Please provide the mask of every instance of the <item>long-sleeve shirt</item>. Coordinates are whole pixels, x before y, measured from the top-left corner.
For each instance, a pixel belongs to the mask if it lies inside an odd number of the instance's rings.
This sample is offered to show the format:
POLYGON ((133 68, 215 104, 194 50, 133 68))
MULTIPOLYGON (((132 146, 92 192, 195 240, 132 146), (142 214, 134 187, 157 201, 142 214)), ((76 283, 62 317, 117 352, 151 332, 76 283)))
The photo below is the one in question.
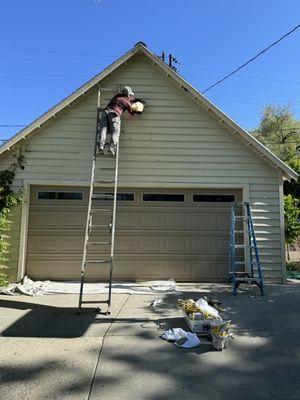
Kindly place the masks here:
POLYGON ((128 97, 122 94, 118 94, 113 97, 113 98, 108 104, 106 107, 106 110, 111 110, 115 112, 118 116, 121 116, 126 109, 130 114, 134 114, 132 108, 131 103, 128 97))

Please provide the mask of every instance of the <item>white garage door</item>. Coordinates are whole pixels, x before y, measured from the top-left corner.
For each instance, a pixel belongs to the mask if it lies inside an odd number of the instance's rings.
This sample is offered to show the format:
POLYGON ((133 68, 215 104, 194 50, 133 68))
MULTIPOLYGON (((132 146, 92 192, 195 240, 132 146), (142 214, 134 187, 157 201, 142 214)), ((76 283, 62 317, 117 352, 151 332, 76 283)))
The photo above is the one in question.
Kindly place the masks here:
MULTIPOLYGON (((237 190, 139 190, 119 189, 117 212, 114 279, 124 280, 163 279, 173 277, 179 281, 225 281, 228 276, 228 256, 230 213, 230 201, 241 200, 241 192, 237 190)), ((40 187, 32 187, 30 206, 26 271, 27 275, 36 279, 68 280, 79 279, 87 205, 88 189, 78 187, 40 187)), ((87 275, 90 280, 106 279, 105 266, 90 266, 87 275)), ((103 258, 109 249, 93 246, 90 258, 94 259, 96 254, 103 258)), ((106 238, 102 231, 97 231, 95 239, 103 242, 106 238)), ((110 200, 96 202, 96 207, 107 206, 110 200)), ((109 222, 98 214, 98 223, 109 222)), ((101 192, 110 193, 109 189, 101 192)))

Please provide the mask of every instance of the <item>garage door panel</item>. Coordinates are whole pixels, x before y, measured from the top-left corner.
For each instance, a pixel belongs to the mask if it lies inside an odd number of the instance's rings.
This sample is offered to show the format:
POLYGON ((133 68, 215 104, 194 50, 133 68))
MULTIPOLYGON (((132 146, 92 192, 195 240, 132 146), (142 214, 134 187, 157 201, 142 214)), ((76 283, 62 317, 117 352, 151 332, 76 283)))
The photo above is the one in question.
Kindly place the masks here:
POLYGON ((191 251, 199 253, 200 252, 206 254, 214 254, 216 249, 215 248, 215 240, 212 238, 200 236, 201 237, 195 237, 191 238, 190 242, 191 244, 191 251))
POLYGON ((139 222, 139 218, 137 214, 131 213, 126 214, 123 210, 122 212, 117 213, 116 224, 116 228, 126 229, 135 228, 137 227, 139 222))
POLYGON ((30 213, 29 222, 29 227, 32 228, 68 228, 66 229, 75 228, 83 228, 86 218, 86 213, 77 211, 73 211, 67 209, 58 211, 53 210, 45 212, 45 210, 36 210, 30 213))
POLYGON ((216 250, 215 248, 216 254, 228 254, 229 252, 229 237, 226 237, 221 239, 221 238, 216 240, 216 250))
MULTIPOLYGON (((114 270, 114 278, 123 280, 164 279, 172 276, 181 281, 224 281, 228 275, 228 251, 229 241, 230 207, 229 203, 193 203, 193 190, 182 191, 157 189, 153 190, 147 189, 147 193, 165 193, 167 201, 143 200, 143 190, 139 189, 130 190, 126 189, 123 193, 134 193, 134 201, 118 201, 117 213, 114 270), (169 201, 172 193, 185 193, 184 201, 169 201)), ((75 200, 68 201, 69 192, 62 202, 58 196, 56 200, 38 200, 37 190, 56 190, 63 191, 63 188, 38 186, 32 188, 29 218, 26 274, 34 278, 64 280, 79 279, 87 209, 87 188, 72 188, 85 194, 80 202, 75 200)), ((88 259, 107 258, 110 253, 110 246, 89 246, 88 259)), ((90 265, 86 277, 91 280, 107 280, 107 270, 96 265, 90 265)), ((108 241, 106 232, 96 230, 91 236, 92 241, 108 241)), ((109 215, 96 214, 93 220, 94 224, 106 224, 111 220, 109 215)), ((241 192, 228 190, 209 190, 209 197, 213 193, 235 194, 241 200, 241 192)), ((111 208, 111 201, 96 202, 96 208, 111 208)), ((196 191, 197 194, 206 193, 205 189, 196 191)))
POLYGON ((216 219, 215 215, 211 215, 207 213, 195 213, 191 219, 191 228, 196 229, 203 230, 207 230, 215 226, 216 226, 216 219))
POLYGON ((42 228, 46 226, 49 228, 54 228, 58 226, 59 226, 59 222, 60 220, 58 215, 53 213, 45 214, 44 210, 39 212, 31 213, 29 219, 29 227, 32 228, 42 228))
POLYGON ((181 277, 181 279, 186 279, 191 280, 192 278, 192 273, 191 262, 187 261, 183 261, 171 260, 173 261, 165 262, 165 272, 166 276, 168 276, 175 277, 173 276, 181 277))
POLYGON ((199 260, 192 263, 192 275, 195 279, 204 280, 208 279, 212 279, 216 281, 220 280, 224 280, 224 271, 228 270, 228 262, 225 260, 221 261, 220 259, 217 263, 215 261, 211 261, 199 260))
POLYGON ((165 216, 164 227, 167 229, 188 229, 190 225, 190 215, 185 214, 181 212, 177 212, 179 213, 174 213, 166 214, 165 216))
POLYGON ((115 249, 117 253, 125 253, 123 252, 130 253, 135 253, 139 251, 139 243, 137 239, 138 238, 134 236, 128 237, 116 236, 115 245, 115 249))
POLYGON ((145 237, 139 240, 139 247, 142 253, 143 252, 162 252, 164 248, 164 239, 155 237, 145 237))
POLYGON ((184 236, 180 237, 167 237, 165 242, 166 242, 165 250, 170 252, 188 252, 189 250, 189 240, 184 236))
POLYGON ((230 217, 229 213, 226 215, 218 215, 215 219, 215 227, 217 231, 224 229, 224 227, 226 227, 230 226, 230 217))
POLYGON ((148 228, 156 229, 160 229, 163 225, 163 215, 157 212, 155 213, 148 213, 139 216, 139 227, 143 227, 143 229, 150 229, 148 228))
POLYGON ((38 236, 36 237, 32 237, 28 244, 28 245, 27 251, 29 256, 32 253, 39 253, 56 252, 56 246, 57 242, 55 238, 43 237, 38 236))
POLYGON ((46 253, 51 252, 60 254, 73 251, 78 254, 82 254, 84 239, 83 237, 71 236, 63 236, 38 236, 32 237, 28 244, 28 256, 32 253, 46 253))
POLYGON ((64 280, 70 280, 70 276, 74 279, 79 279, 80 273, 81 264, 79 259, 74 259, 70 258, 66 259, 61 258, 55 259, 47 258, 46 253, 45 256, 41 258, 33 259, 29 259, 27 262, 28 266, 28 270, 27 272, 30 277, 41 279, 64 280))

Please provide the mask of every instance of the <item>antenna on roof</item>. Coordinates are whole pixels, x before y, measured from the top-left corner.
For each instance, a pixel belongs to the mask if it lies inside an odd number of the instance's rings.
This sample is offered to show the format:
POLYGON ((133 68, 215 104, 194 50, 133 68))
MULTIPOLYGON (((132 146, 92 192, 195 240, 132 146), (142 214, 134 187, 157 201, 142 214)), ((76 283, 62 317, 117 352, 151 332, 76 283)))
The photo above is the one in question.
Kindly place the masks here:
MULTIPOLYGON (((168 57, 168 65, 173 71, 178 72, 178 68, 173 64, 177 64, 180 65, 180 62, 170 53, 168 57)), ((164 49, 161 54, 161 56, 158 56, 162 61, 166 63, 166 55, 164 49)))
POLYGON ((178 72, 178 68, 177 67, 173 65, 173 63, 176 64, 180 65, 178 64, 180 64, 178 60, 170 53, 169 56, 169 67, 176 72, 178 72))

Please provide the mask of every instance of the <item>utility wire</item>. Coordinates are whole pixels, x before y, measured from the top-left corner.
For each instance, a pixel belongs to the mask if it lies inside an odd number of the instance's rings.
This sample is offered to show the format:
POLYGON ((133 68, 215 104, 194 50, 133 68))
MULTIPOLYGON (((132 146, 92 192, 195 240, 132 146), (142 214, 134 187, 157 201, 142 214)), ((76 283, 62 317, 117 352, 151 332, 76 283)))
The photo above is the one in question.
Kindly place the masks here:
POLYGON ((201 92, 204 93, 223 82, 224 81, 236 73, 250 63, 266 52, 271 48, 290 35, 295 31, 300 28, 300 24, 298 24, 298 25, 284 35, 264 49, 256 55, 247 61, 230 73, 218 81, 211 85, 203 91, 201 92))
POLYGON ((112 55, 102 54, 80 53, 73 52, 55 51, 51 51, 47 50, 19 48, 3 47, 1 45, 0 50, 2 50, 23 51, 24 52, 43 53, 52 54, 66 55, 77 56, 99 57, 112 58, 116 56, 112 55))
POLYGON ((28 125, 22 124, 15 124, 17 125, 9 124, 0 124, 0 127, 23 127, 28 125))

